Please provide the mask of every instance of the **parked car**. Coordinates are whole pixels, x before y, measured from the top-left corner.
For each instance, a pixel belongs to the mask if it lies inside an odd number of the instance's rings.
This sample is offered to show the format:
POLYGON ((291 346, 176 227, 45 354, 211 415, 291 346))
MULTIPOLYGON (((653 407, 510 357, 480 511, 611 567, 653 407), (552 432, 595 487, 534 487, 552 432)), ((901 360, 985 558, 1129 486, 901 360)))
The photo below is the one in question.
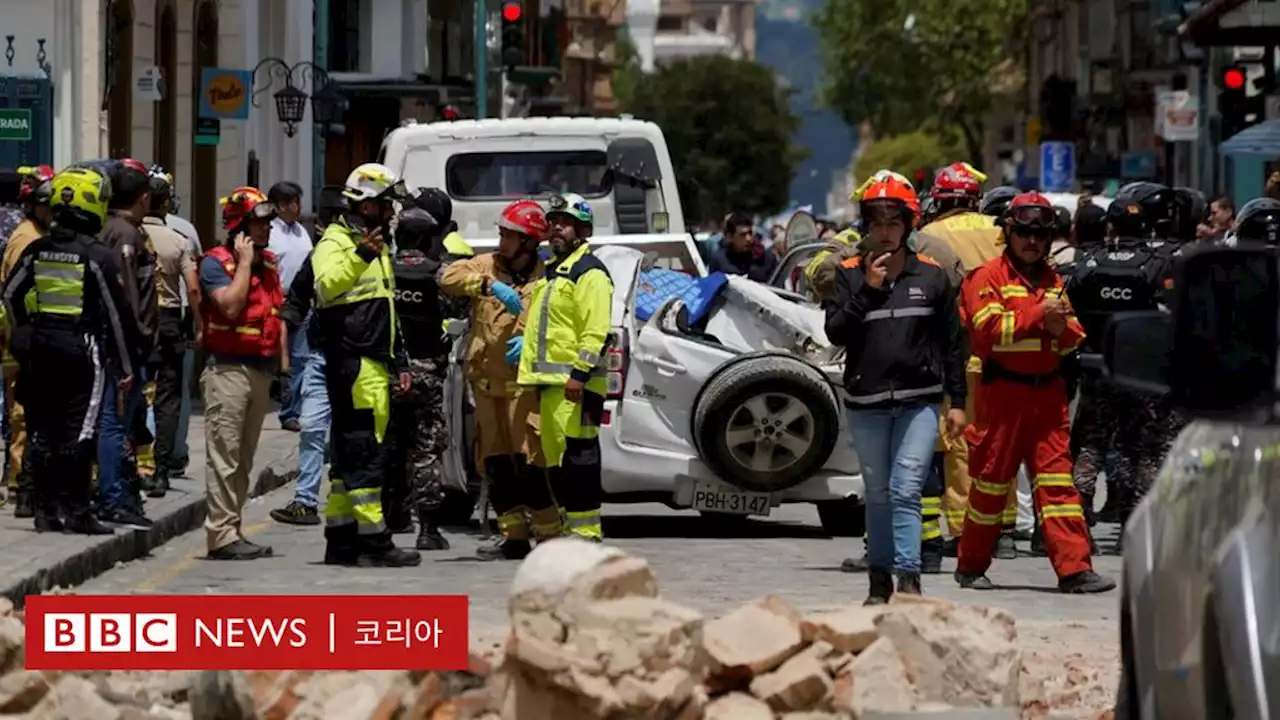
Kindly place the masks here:
POLYGON ((1280 570, 1275 555, 1280 539, 1280 457, 1280 385, 1277 381, 1277 324, 1280 307, 1280 275, 1274 250, 1213 249, 1188 256, 1177 273, 1172 313, 1133 313, 1113 319, 1106 338, 1104 357, 1111 378, 1126 388, 1164 396, 1191 420, 1169 451, 1155 485, 1125 526, 1121 618, 1122 675, 1116 718, 1215 720, 1274 717, 1280 708, 1280 570))
MULTIPOLYGON (((837 394, 844 352, 826 341, 823 312, 752 280, 718 274, 700 281, 706 288, 693 308, 682 297, 670 297, 643 322, 637 315, 637 298, 644 293, 658 255, 622 245, 607 245, 593 251, 607 266, 615 284, 613 319, 615 341, 607 354, 609 388, 601 434, 604 491, 610 502, 660 502, 719 516, 767 516, 782 502, 816 503, 823 527, 833 534, 859 536, 863 533, 862 478, 855 455, 842 437, 844 420, 837 394)), ((460 371, 452 374, 448 397, 458 422, 467 411, 460 371)), ((469 442, 463 437, 451 451, 450 475, 467 466, 469 442)))

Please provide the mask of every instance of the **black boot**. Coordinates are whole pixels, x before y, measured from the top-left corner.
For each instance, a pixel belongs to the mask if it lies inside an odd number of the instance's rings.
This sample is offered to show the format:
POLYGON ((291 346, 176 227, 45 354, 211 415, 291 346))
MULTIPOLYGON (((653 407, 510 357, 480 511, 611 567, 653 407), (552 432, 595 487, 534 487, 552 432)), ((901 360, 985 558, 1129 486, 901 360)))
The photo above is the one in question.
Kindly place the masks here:
POLYGON ((1030 552, 1036 556, 1042 557, 1047 555, 1047 550, 1045 542, 1043 528, 1041 524, 1037 524, 1032 535, 1030 547, 1030 552))
POLYGON ((864 555, 860 558, 848 558, 843 561, 840 567, 841 572, 854 573, 860 573, 867 572, 869 568, 869 562, 867 556, 864 551, 864 555))
POLYGON ((960 539, 959 536, 945 539, 943 550, 944 557, 954 558, 958 557, 958 548, 960 539))
POLYGON ((34 516, 34 527, 37 532, 60 532, 64 531, 64 525, 60 517, 60 508, 54 498, 47 498, 41 497, 36 504, 34 516))
POLYGON ((870 583, 869 594, 863 605, 868 606, 884 605, 888 602, 894 591, 894 584, 891 570, 872 568, 868 570, 870 583))
POLYGON ((357 538, 355 524, 344 526, 326 527, 324 531, 326 542, 324 565, 354 565, 360 552, 356 546, 357 538))
POLYGON ((996 586, 982 573, 963 573, 957 570, 954 574, 954 578, 961 588, 979 590, 992 590, 996 586))
POLYGON ((998 538, 993 555, 995 559, 1016 559, 1018 556, 1013 531, 1003 531, 998 538))
POLYGON ((523 560, 531 551, 532 547, 528 539, 509 539, 503 538, 492 544, 482 546, 478 549, 476 554, 479 559, 487 561, 514 560, 523 560))
POLYGON ((33 495, 31 489, 20 485, 16 491, 14 516, 21 519, 32 518, 35 516, 35 504, 33 495))
POLYGON ((921 551, 921 572, 927 574, 937 574, 941 572, 942 561, 944 554, 944 542, 942 538, 934 538, 922 542, 921 551))
POLYGON ((169 472, 168 468, 158 463, 154 473, 148 478, 144 479, 143 483, 146 494, 149 498, 164 498, 170 488, 169 472))
POLYGON ((394 545, 390 533, 388 533, 383 535, 362 537, 358 546, 358 553, 355 558, 353 565, 360 567, 385 567, 389 568, 412 567, 420 565, 421 561, 421 556, 419 552, 400 548, 394 545))
POLYGON ((93 512, 86 508, 69 514, 64 524, 63 531, 72 534, 92 535, 97 536, 114 534, 114 529, 100 522, 93 512))
POLYGON ((1101 575, 1091 570, 1087 570, 1059 579, 1059 586, 1060 592, 1070 594, 1100 593, 1110 591, 1116 587, 1115 581, 1109 577, 1101 575))
POLYGON ((419 512, 419 533, 416 540, 415 546, 417 550, 424 551, 447 550, 451 546, 439 530, 439 510, 419 512))
POLYGON ((920 574, 916 573, 901 573, 898 578, 897 592, 901 594, 918 595, 922 594, 920 574))

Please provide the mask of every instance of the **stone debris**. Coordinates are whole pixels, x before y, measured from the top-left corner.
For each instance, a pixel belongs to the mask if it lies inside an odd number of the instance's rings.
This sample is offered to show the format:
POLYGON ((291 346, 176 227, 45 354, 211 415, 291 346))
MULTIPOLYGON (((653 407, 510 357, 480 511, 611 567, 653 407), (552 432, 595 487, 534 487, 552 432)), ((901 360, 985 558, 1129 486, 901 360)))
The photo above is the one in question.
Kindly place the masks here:
POLYGON ((1002 611, 925 598, 898 598, 882 608, 844 607, 805 615, 775 596, 764 596, 714 619, 659 597, 657 582, 646 561, 611 548, 570 538, 540 544, 517 571, 511 587, 509 628, 503 641, 488 641, 463 672, 355 672, 270 671, 61 673, 24 670, 22 615, 0 602, 0 715, 18 715, 35 720, 631 720, 866 720, 877 717, 1054 718, 1058 702, 1093 680, 1079 665, 1069 665, 1063 679, 1050 688, 1026 673, 1014 618, 1002 611))

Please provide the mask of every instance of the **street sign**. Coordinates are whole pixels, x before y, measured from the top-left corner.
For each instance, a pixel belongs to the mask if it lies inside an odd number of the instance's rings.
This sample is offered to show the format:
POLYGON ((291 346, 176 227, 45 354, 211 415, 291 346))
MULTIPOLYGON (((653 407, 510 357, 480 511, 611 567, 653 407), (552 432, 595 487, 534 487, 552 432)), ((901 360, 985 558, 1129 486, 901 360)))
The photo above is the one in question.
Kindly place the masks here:
POLYGON ((1071 142, 1053 141, 1040 144, 1040 191, 1060 193, 1070 192, 1074 189, 1076 177, 1075 145, 1071 142))
POLYGON ((1200 111, 1198 98, 1184 90, 1161 92, 1158 97, 1158 125, 1161 137, 1168 142, 1196 142, 1199 137, 1199 117, 1200 111))
POLYGON ((212 118, 198 118, 197 121, 193 140, 193 144, 200 146, 215 146, 219 144, 220 140, 220 120, 212 118))
POLYGON ((26 142, 32 140, 32 111, 28 109, 0 109, 0 141, 26 142))

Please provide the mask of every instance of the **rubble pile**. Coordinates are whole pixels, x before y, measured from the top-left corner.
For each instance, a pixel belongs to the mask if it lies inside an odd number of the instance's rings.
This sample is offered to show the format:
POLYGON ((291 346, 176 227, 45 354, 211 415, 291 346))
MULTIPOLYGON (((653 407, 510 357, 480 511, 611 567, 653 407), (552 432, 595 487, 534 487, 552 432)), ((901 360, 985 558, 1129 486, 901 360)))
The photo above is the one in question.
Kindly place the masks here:
POLYGON ((834 720, 919 717, 1053 720, 1045 687, 1025 673, 1013 617, 999 610, 963 606, 928 598, 899 597, 883 608, 851 606, 804 615, 774 596, 764 596, 715 620, 659 597, 657 582, 645 561, 609 547, 576 540, 558 540, 536 548, 518 570, 509 600, 510 626, 500 660, 493 662, 474 654, 466 672, 318 672, 284 671, 57 673, 22 669, 22 615, 0 605, 0 716, 18 715, 35 720, 562 720, 834 720))

